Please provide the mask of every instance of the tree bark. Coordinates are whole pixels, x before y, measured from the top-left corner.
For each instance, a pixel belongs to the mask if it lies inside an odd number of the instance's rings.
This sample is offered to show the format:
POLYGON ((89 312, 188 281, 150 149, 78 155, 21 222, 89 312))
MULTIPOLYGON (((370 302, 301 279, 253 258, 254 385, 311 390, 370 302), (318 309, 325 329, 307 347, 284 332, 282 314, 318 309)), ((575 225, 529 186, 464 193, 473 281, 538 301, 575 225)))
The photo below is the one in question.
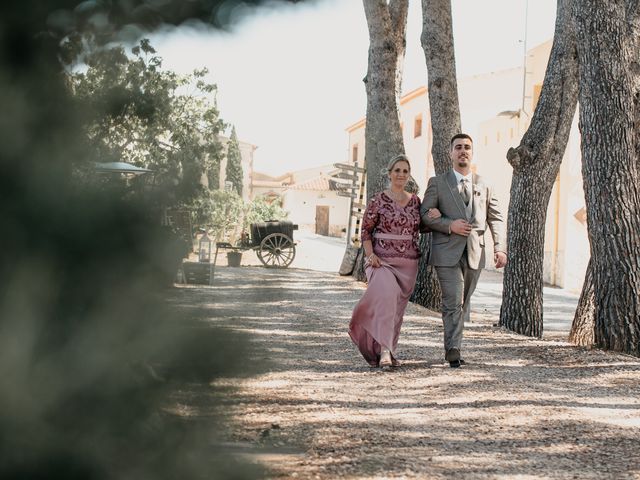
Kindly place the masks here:
POLYGON ((640 356, 640 173, 638 169, 638 119, 640 95, 639 32, 640 14, 638 0, 611 2, 600 0, 582 0, 574 9, 576 19, 580 90, 579 94, 580 108, 579 124, 582 136, 583 180, 585 191, 594 293, 594 344, 601 348, 640 356))
MULTIPOLYGON (((403 138, 400 124, 399 105, 404 57, 406 48, 406 29, 408 9, 408 0, 363 0, 369 35, 368 71, 364 79, 367 97, 365 137, 366 199, 370 199, 377 193, 386 188, 388 179, 386 169, 389 160, 396 155, 405 153, 403 138)), ((366 281, 364 269, 364 249, 360 247, 352 274, 359 281, 366 281)))
POLYGON ((434 311, 441 311, 441 300, 442 294, 439 282, 434 267, 428 264, 428 258, 430 246, 431 234, 421 234, 420 243, 420 251, 423 253, 419 261, 418 271, 415 288, 409 301, 418 304, 434 311))
POLYGON ((461 131, 461 127, 452 24, 451 0, 422 0, 423 28, 421 38, 422 47, 424 51, 428 75, 428 93, 433 135, 432 154, 436 174, 442 174, 451 168, 451 161, 449 155, 451 138, 461 131))
MULTIPOLYGON (((441 174, 452 168, 449 154, 451 137, 461 131, 461 127, 452 25, 451 0, 422 0, 423 27, 421 41, 424 52, 428 75, 428 91, 433 137, 432 154, 436 174, 441 174)), ((411 301, 435 310, 441 309, 441 291, 434 269, 427 264, 430 245, 430 234, 422 235, 421 244, 423 255, 420 261, 416 285, 411 301)))
POLYGON ((408 0, 363 0, 364 8, 368 26, 370 43, 368 58, 368 70, 364 80, 367 94, 367 104, 365 134, 365 156, 367 187, 367 200, 387 187, 386 166, 389 160, 396 155, 405 153, 399 114, 399 103, 402 75, 402 68, 406 47, 406 29, 408 6, 408 0))
POLYGON ((581 295, 577 307, 569 336, 569 341, 574 344, 588 347, 592 347, 594 343, 595 311, 595 301, 593 277, 592 264, 590 259, 587 269, 581 295))
POLYGON ((569 136, 578 98, 577 63, 575 32, 571 20, 573 0, 558 0, 554 40, 540 98, 530 125, 519 146, 508 151, 507 158, 513 169, 507 230, 508 234, 507 249, 509 257, 505 270, 503 282, 503 295, 499 324, 512 331, 529 336, 541 337, 543 333, 543 271, 545 222, 550 195, 561 164, 569 136))

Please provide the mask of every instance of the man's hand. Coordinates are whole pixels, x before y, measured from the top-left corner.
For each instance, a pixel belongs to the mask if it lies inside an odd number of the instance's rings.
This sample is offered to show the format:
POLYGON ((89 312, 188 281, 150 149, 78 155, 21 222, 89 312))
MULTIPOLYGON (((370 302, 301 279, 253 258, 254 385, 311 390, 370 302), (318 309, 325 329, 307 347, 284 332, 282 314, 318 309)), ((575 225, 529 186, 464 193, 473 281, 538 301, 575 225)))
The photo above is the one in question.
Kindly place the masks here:
POLYGON ((507 256, 505 252, 498 251, 494 255, 495 268, 502 268, 506 265, 507 261, 507 256))
POLYGON ((455 233, 459 235, 467 237, 470 233, 472 229, 471 224, 466 221, 467 220, 462 219, 458 219, 453 221, 450 225, 450 229, 452 233, 455 233))

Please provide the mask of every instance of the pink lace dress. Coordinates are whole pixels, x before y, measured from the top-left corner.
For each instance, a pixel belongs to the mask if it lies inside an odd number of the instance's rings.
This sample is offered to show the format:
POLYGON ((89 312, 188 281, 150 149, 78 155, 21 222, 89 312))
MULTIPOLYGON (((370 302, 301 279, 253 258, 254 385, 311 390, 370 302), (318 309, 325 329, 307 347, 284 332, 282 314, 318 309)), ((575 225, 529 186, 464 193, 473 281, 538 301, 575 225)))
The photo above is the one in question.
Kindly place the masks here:
POLYGON ((375 268, 367 264, 365 270, 368 282, 367 290, 354 309, 349 328, 349 335, 367 362, 373 366, 378 366, 381 348, 389 348, 394 359, 405 309, 415 285, 418 262, 420 255, 418 246, 420 215, 420 199, 414 194, 405 206, 401 206, 382 191, 371 199, 365 211, 362 227, 362 241, 371 240, 374 252, 381 260, 381 267, 375 268))

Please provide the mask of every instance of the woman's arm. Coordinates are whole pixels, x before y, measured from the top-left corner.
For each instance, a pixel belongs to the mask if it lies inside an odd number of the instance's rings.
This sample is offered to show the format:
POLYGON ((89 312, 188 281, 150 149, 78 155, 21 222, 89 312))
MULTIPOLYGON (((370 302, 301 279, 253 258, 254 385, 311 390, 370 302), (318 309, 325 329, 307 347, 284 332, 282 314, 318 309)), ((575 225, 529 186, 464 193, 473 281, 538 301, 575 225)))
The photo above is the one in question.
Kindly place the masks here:
POLYGON ((363 246, 365 254, 365 258, 369 263, 372 267, 376 268, 381 265, 379 257, 373 252, 373 248, 371 240, 363 240, 363 246))
POLYGON ((380 267, 380 260, 373 251, 373 247, 372 240, 374 231, 379 221, 378 202, 378 197, 374 196, 370 201, 367 206, 364 213, 361 233, 361 237, 366 259, 372 267, 380 267))

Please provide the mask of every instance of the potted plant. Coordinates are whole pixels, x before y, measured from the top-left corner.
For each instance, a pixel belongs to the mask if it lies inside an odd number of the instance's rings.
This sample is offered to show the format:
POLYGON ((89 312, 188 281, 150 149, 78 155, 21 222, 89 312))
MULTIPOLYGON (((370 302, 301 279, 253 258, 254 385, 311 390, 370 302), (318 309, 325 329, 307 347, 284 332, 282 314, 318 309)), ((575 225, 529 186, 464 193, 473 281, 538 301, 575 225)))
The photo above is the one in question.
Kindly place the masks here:
POLYGON ((237 250, 232 250, 227 252, 227 263, 229 267, 239 267, 241 264, 242 252, 237 250))

